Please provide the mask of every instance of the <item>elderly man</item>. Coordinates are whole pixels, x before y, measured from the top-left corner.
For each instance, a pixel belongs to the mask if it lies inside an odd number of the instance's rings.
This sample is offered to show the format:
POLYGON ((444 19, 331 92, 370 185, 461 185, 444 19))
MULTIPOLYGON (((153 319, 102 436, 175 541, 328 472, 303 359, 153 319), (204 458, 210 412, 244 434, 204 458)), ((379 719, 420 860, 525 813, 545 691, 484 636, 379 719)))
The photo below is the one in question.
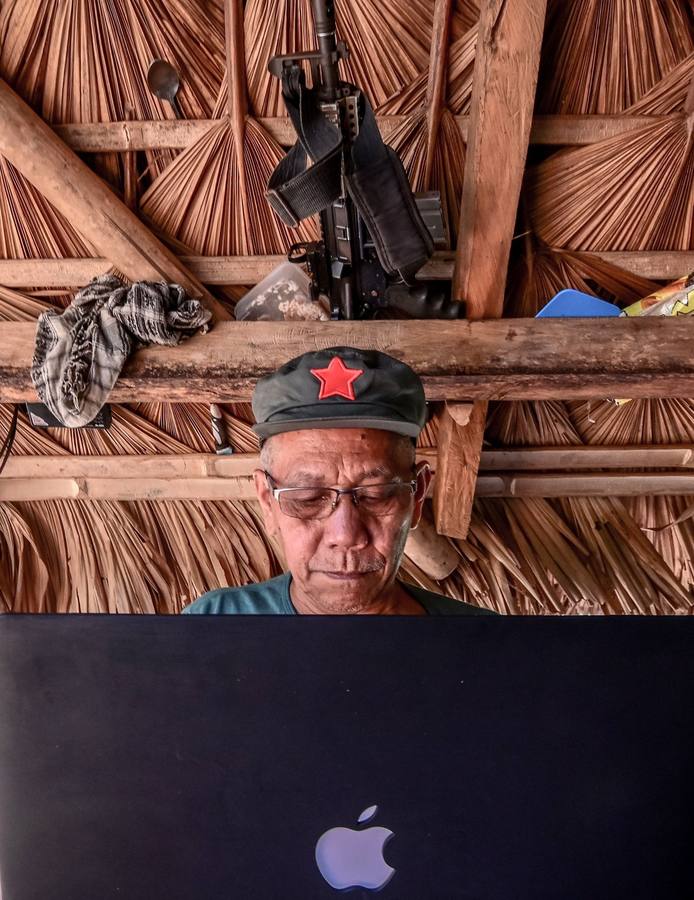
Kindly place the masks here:
POLYGON ((398 581, 397 574, 409 530, 419 523, 431 476, 427 463, 416 463, 415 441, 426 420, 426 405, 421 380, 407 365, 383 353, 340 347, 300 355, 257 383, 253 398, 255 429, 261 440, 261 467, 254 472, 255 486, 269 534, 279 537, 290 572, 264 582, 237 588, 224 588, 206 593, 185 609, 185 613, 374 614, 436 615, 492 613, 486 610, 398 581))

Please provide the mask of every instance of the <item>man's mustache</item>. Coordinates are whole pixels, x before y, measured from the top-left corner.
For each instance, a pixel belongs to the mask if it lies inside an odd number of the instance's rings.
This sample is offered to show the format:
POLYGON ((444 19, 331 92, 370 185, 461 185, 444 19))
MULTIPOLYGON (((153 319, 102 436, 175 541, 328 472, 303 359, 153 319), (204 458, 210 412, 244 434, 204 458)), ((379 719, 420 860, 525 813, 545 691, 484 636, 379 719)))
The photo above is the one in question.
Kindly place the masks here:
POLYGON ((348 558, 346 559, 336 560, 314 563, 309 566, 309 571, 337 573, 354 573, 365 574, 382 570, 385 566, 384 561, 373 559, 362 559, 364 558, 352 559, 348 558))

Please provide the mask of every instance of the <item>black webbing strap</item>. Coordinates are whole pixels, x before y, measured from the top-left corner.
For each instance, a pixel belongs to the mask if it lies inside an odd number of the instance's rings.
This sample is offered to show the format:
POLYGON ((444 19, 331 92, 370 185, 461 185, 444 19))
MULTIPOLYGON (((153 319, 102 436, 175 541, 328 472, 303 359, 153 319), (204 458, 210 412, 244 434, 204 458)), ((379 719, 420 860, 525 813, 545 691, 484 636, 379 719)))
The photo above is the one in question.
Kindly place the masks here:
MULTIPOLYGON (((283 93, 288 112, 299 139, 275 169, 268 183, 267 199, 282 221, 293 228, 302 220, 328 207, 341 195, 343 174, 348 191, 371 235, 380 261, 385 271, 409 284, 414 284, 414 274, 433 253, 433 240, 418 210, 408 179, 398 155, 383 142, 371 105, 365 95, 360 95, 359 130, 343 166, 344 148, 341 131, 322 114, 316 93, 305 86, 303 73, 283 78, 283 93), (307 158, 314 164, 306 169, 307 158)), ((350 85, 353 94, 358 90, 350 85)))
POLYGON ((347 180, 348 190, 373 239, 381 265, 389 274, 397 275, 408 284, 415 284, 415 272, 431 257, 434 247, 431 235, 419 212, 407 175, 397 153, 384 143, 368 98, 362 94, 363 110, 357 137, 351 146, 351 166, 347 180))
POLYGON ((296 227, 300 221, 330 206, 341 195, 342 147, 342 137, 338 128, 326 119, 320 110, 313 91, 305 87, 303 76, 291 85, 283 81, 283 90, 286 107, 299 139, 275 169, 269 181, 266 196, 270 204, 283 222, 291 227, 296 227), (310 168, 306 168, 308 157, 314 163, 310 168))

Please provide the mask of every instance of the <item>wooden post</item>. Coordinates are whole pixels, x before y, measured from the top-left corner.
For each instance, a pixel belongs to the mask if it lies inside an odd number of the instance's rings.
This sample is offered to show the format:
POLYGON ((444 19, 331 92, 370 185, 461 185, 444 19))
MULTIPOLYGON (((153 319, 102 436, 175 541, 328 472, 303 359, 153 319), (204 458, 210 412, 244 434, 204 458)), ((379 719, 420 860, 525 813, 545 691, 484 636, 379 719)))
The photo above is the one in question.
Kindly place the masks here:
MULTIPOLYGON (((476 53, 458 243, 451 296, 465 302, 469 319, 500 317, 502 313, 507 268, 530 133, 546 5, 546 0, 487 0, 482 5, 476 53)), ((477 404, 466 426, 460 427, 445 408, 440 425, 438 472, 433 504, 438 532, 460 538, 467 536, 486 419, 487 403, 477 404)))
POLYGON ((180 284, 193 296, 201 298, 218 319, 231 318, 226 310, 105 184, 4 81, 0 79, 0 154, 6 157, 68 220, 84 239, 128 278, 132 280, 163 280, 180 284))

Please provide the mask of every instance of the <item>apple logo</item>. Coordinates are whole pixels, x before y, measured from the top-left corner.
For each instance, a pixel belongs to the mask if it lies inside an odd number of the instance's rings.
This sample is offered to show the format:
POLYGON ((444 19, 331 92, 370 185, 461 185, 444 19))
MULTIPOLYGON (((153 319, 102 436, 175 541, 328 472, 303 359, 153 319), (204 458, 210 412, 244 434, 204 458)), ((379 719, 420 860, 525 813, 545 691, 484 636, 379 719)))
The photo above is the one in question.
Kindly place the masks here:
MULTIPOLYGON (((376 826, 364 829, 354 829, 343 827, 334 827, 325 832, 317 842, 315 850, 316 863, 323 878, 334 888, 340 890, 355 887, 362 887, 373 890, 381 890, 389 881, 396 870, 385 863, 383 855, 383 848, 393 832, 383 827, 376 826)), ((364 824, 373 819, 379 808, 375 805, 364 810, 358 818, 358 824, 364 824)))

